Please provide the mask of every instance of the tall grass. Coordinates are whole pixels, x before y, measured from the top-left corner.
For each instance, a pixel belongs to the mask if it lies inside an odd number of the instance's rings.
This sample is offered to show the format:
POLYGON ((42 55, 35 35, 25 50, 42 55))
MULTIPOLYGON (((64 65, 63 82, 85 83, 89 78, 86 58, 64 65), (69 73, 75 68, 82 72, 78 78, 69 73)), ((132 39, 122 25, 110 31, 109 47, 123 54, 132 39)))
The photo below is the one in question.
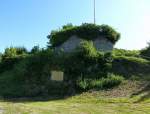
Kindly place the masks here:
POLYGON ((121 76, 112 74, 108 74, 108 76, 104 78, 103 76, 101 79, 94 79, 96 80, 88 79, 79 79, 77 82, 77 86, 82 90, 84 90, 95 89, 93 88, 98 89, 103 89, 114 88, 112 87, 117 86, 125 79, 121 76))

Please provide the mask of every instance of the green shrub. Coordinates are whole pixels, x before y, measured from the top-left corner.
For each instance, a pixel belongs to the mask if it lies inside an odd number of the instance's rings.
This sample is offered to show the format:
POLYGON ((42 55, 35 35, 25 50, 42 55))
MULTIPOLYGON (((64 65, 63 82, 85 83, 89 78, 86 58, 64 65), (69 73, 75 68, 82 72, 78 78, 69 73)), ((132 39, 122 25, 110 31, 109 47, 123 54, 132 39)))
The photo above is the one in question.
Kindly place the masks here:
POLYGON ((77 85, 80 89, 84 90, 88 90, 89 88, 91 79, 85 79, 79 78, 77 81, 77 85))
POLYGON ((108 74, 107 77, 104 78, 103 76, 101 79, 94 79, 96 80, 88 79, 84 79, 80 78, 77 82, 77 86, 82 90, 95 89, 103 89, 114 88, 112 87, 117 86, 125 79, 121 76, 112 74, 108 74))
POLYGON ((94 48, 93 42, 89 41, 84 41, 82 42, 81 42, 80 46, 75 50, 77 50, 74 55, 75 56, 82 56, 82 58, 85 57, 83 58, 94 59, 98 57, 98 52, 95 47, 94 48))
POLYGON ((104 88, 111 88, 118 85, 123 81, 123 77, 118 75, 110 74, 106 77, 108 78, 102 78, 100 83, 99 81, 95 83, 94 81, 92 85, 97 88, 103 89, 104 88))
POLYGON ((107 25, 101 25, 89 24, 85 23, 80 26, 75 26, 69 25, 63 26, 63 28, 59 30, 52 31, 50 35, 48 35, 48 39, 50 40, 48 45, 57 46, 63 43, 64 42, 73 35, 77 35, 77 36, 86 40, 93 40, 99 36, 104 36, 110 41, 113 43, 114 43, 119 40, 120 36, 121 35, 117 32, 111 27, 107 25))

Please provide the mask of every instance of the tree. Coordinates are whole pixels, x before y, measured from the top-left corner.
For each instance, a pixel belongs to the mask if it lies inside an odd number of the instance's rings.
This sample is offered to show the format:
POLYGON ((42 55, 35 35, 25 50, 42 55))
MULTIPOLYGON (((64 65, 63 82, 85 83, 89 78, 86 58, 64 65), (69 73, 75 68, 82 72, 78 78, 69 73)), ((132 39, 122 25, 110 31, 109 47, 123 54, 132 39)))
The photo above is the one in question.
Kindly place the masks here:
POLYGON ((35 46, 32 48, 30 53, 33 54, 40 52, 40 48, 38 44, 37 46, 35 46))
POLYGON ((16 55, 21 55, 29 53, 28 52, 26 48, 24 47, 15 47, 16 51, 16 55))
POLYGON ((0 62, 1 64, 2 57, 2 53, 0 53, 0 62))
POLYGON ((16 52, 17 53, 15 48, 13 47, 9 47, 11 48, 6 48, 4 53, 3 56, 4 57, 12 57, 16 56, 16 52))
POLYGON ((24 47, 8 47, 10 48, 6 48, 3 55, 3 58, 9 57, 13 57, 23 55, 28 53, 26 48, 24 47))

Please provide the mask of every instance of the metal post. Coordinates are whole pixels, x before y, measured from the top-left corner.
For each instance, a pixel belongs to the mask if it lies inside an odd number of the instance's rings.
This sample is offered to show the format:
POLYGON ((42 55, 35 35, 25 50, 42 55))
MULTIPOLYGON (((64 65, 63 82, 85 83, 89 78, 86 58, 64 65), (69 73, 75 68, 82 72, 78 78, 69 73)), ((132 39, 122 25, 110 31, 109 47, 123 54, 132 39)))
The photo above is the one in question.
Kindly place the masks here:
POLYGON ((94 1, 94 25, 96 23, 96 19, 95 14, 96 13, 95 8, 95 0, 94 1))

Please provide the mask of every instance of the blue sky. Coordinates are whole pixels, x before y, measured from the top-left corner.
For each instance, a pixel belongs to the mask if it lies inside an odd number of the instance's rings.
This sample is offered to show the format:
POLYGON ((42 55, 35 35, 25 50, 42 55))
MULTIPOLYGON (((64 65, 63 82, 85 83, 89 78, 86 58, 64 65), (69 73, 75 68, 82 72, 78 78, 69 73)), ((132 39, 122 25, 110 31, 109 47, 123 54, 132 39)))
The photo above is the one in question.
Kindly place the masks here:
MULTIPOLYGON (((89 23, 93 22, 93 3, 92 5, 93 0, 0 0, 0 51, 3 51, 5 47, 14 46, 24 46, 30 49, 36 45, 40 45, 40 47, 46 47, 48 40, 46 37, 52 29, 56 29, 67 23, 72 23, 75 25, 79 25, 86 22, 89 23)), ((96 24, 106 24, 110 25, 114 28, 121 33, 121 40, 117 43, 115 47, 119 48, 130 49, 140 49, 145 47, 148 41, 150 41, 150 0, 96 0, 96 24)))

